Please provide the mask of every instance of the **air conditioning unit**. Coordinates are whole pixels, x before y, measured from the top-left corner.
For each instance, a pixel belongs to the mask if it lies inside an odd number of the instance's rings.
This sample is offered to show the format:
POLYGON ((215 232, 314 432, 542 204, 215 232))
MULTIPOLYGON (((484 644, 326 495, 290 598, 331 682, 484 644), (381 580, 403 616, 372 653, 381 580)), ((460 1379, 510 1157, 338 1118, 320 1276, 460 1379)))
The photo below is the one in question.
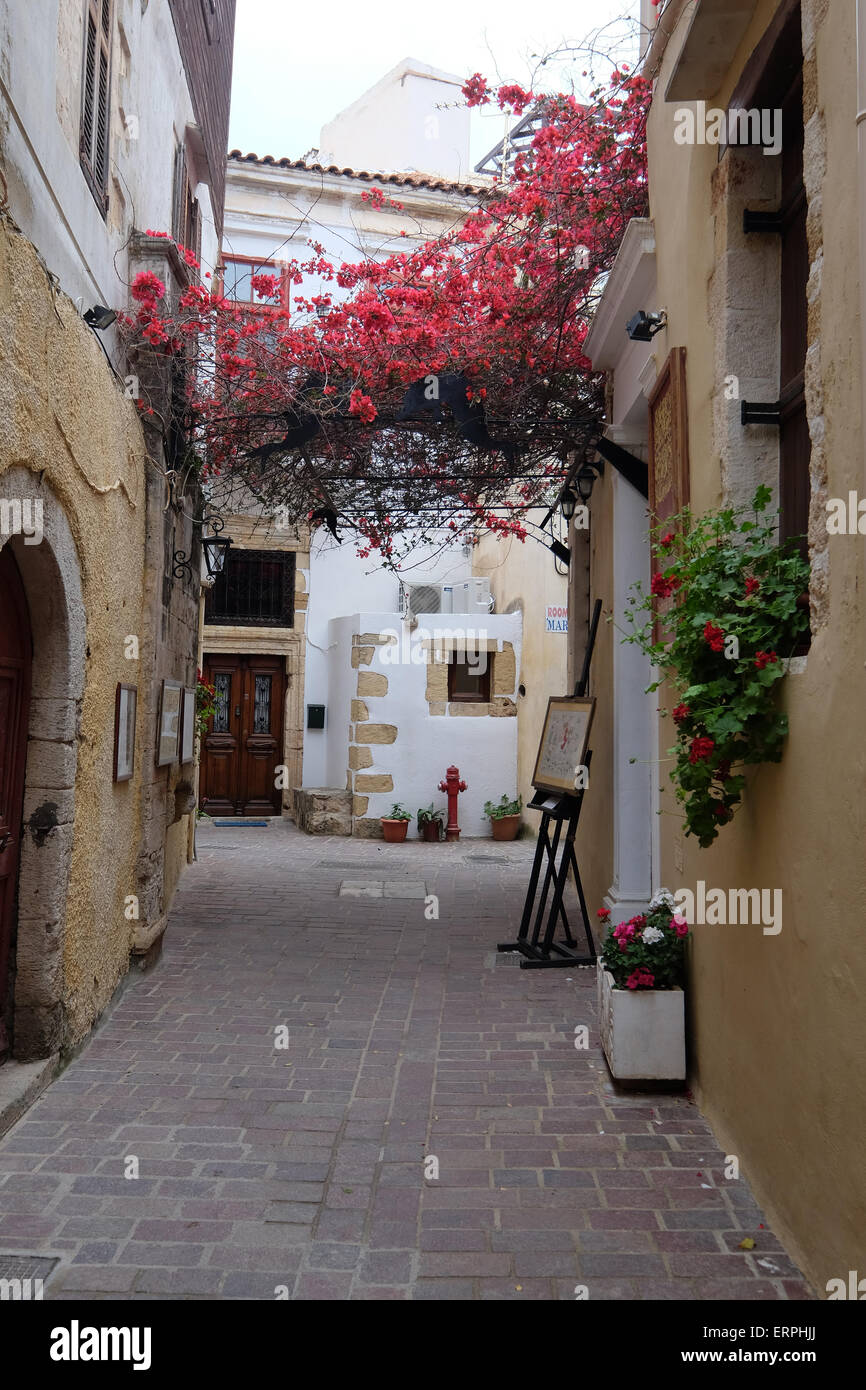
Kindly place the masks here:
POLYGON ((402 614, 486 614, 492 611, 493 601, 490 591, 489 578, 473 578, 464 582, 449 584, 429 581, 401 585, 402 614))
POLYGON ((404 615, 419 614, 450 613, 454 611, 452 604, 453 600, 452 586, 433 582, 417 582, 401 586, 402 610, 404 615))
POLYGON ((489 578, 481 577, 475 577, 453 586, 453 611, 468 614, 487 614, 493 611, 494 600, 491 594, 489 578))

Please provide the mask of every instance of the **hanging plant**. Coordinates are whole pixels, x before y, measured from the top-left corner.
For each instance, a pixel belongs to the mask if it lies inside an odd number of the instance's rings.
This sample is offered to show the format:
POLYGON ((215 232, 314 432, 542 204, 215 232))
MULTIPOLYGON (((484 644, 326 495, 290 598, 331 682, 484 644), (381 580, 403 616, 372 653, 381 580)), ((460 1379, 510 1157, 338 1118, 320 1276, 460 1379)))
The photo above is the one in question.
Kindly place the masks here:
POLYGON ((653 530, 653 550, 658 566, 647 595, 638 583, 625 616, 632 631, 622 640, 639 645, 662 674, 647 690, 652 693, 667 681, 679 695, 672 715, 676 730, 672 781, 685 813, 686 833, 696 836, 702 848, 711 845, 742 799, 745 766, 780 761, 788 729, 787 716, 778 709, 777 686, 785 673, 783 658, 790 657, 808 626, 808 610, 800 599, 808 587, 809 569, 792 540, 778 543, 776 519, 766 514, 771 489, 759 486, 750 508, 726 508, 695 518, 687 508, 653 530))
POLYGON ((216 690, 214 686, 204 681, 200 670, 197 674, 196 695, 196 721, 198 738, 202 739, 206 736, 210 721, 216 712, 216 690))

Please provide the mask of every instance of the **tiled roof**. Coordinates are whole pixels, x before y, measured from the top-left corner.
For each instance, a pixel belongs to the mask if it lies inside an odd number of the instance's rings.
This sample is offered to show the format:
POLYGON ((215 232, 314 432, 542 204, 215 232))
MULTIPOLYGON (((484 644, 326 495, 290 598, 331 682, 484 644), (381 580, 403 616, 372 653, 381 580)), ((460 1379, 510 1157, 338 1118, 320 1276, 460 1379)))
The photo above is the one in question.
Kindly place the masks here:
POLYGON ((291 160, 286 157, 278 159, 271 155, 260 156, 252 152, 246 154, 235 148, 228 155, 229 161, 253 163, 287 169, 295 169, 314 173, 336 175, 370 182, 469 195, 488 191, 489 183, 481 180, 461 182, 454 182, 419 173, 405 172, 387 174, 330 165, 324 166, 318 163, 308 164, 303 159, 291 160))

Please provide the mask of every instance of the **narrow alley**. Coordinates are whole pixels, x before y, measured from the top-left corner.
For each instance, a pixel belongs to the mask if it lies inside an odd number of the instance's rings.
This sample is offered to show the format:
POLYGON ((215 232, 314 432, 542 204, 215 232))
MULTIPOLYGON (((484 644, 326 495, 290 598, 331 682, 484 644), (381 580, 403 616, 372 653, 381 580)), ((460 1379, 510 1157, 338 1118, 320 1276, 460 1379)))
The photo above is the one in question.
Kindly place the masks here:
POLYGON ((303 836, 287 821, 272 820, 265 828, 198 826, 198 855, 175 898, 162 958, 149 973, 130 975, 125 991, 81 1052, 0 1143, 0 1250, 31 1255, 31 1272, 45 1278, 45 1299, 622 1299, 811 1299, 809 1287, 770 1231, 744 1180, 726 1181, 723 1155, 696 1107, 683 1093, 619 1094, 611 1083, 595 1031, 595 970, 521 971, 515 955, 497 955, 496 942, 515 933, 534 845, 471 840, 435 846, 303 836), (589 1048, 579 1047, 581 1026, 589 1026, 589 1048))

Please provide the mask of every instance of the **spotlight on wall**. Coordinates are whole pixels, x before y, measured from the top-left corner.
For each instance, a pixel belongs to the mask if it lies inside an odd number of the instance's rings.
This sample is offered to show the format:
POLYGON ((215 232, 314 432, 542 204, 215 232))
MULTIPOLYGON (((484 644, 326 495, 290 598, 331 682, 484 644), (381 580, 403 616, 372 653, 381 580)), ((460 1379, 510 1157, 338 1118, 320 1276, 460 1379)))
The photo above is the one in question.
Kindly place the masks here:
POLYGON ((116 321, 117 312, 97 304, 92 309, 88 309, 83 315, 84 322, 94 329, 103 330, 108 328, 116 321))
POLYGON ((627 333, 630 340, 641 342, 650 342, 656 333, 667 326, 667 316, 664 311, 656 312, 647 312, 640 309, 627 323, 627 333))

